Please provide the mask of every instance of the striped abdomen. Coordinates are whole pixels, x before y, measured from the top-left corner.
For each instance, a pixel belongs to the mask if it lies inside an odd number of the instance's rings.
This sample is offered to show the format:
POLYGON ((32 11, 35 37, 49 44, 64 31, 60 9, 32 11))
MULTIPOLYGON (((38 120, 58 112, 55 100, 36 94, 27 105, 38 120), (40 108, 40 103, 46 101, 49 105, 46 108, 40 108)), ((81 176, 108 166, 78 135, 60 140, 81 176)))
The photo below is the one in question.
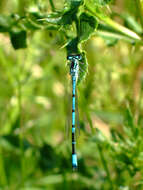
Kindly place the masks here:
POLYGON ((77 159, 76 150, 76 146, 75 131, 75 100, 76 96, 75 98, 76 86, 76 76, 72 76, 72 165, 73 169, 76 169, 77 167, 77 159))

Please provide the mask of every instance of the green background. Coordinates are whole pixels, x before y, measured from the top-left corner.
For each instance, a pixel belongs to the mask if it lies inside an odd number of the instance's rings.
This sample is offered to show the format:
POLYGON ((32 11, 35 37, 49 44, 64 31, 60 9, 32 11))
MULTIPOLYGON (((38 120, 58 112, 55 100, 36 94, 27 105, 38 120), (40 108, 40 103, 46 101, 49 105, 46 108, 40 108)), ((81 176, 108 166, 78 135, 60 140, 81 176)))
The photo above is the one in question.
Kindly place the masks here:
MULTIPOLYGON (((69 124, 71 119, 71 84, 69 73, 69 69, 67 65, 65 45, 64 36, 59 31, 47 30, 28 31, 28 47, 25 49, 14 50, 11 44, 8 33, 0 33, 0 190, 52 190, 56 189, 67 190, 139 190, 143 190, 143 131, 142 127, 143 121, 142 77, 143 69, 143 49, 141 45, 121 40, 114 45, 114 39, 102 36, 98 31, 86 42, 82 44, 83 48, 86 52, 88 63, 88 72, 85 79, 78 85, 78 105, 80 129, 80 135, 77 133, 77 151, 79 167, 77 172, 72 172, 71 163, 71 129, 69 124)), ((141 20, 137 6, 136 1, 124 0, 113 1, 110 7, 105 7, 107 14, 112 17, 114 12, 124 15, 124 20, 117 16, 114 17, 115 21, 128 27, 142 36, 141 20), (129 18, 134 24, 129 25, 125 18, 129 18), (140 24, 139 30, 135 25, 140 24)), ((49 1, 35 0, 0 0, 0 14, 5 15, 17 13, 23 16, 28 9, 34 10, 39 6, 47 12, 51 13, 51 6, 49 1)), ((62 10, 64 6, 64 1, 54 0, 54 4, 57 10, 62 10)))

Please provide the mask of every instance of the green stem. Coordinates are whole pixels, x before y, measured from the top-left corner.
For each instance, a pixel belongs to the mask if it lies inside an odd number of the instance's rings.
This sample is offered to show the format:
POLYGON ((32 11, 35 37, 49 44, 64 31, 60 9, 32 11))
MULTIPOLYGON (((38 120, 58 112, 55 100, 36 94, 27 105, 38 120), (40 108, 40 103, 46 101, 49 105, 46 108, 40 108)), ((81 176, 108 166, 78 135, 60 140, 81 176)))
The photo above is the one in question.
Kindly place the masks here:
POLYGON ((104 15, 105 16, 101 15, 102 14, 98 12, 93 10, 91 7, 86 5, 85 7, 89 12, 95 16, 100 20, 107 24, 108 26, 112 26, 111 27, 119 32, 120 32, 125 35, 137 41, 141 41, 140 35, 139 37, 136 33, 129 29, 123 26, 118 23, 115 22, 115 21, 108 17, 104 15))
POLYGON ((27 3, 27 1, 25 0, 20 0, 16 1, 18 2, 18 9, 19 15, 24 15, 25 11, 25 6, 27 3))
POLYGON ((54 0, 49 0, 52 10, 53 11, 55 11, 55 7, 53 1, 54 0))
POLYGON ((143 1, 141 0, 135 0, 137 11, 137 12, 139 16, 142 27, 143 29, 143 1))
POLYGON ((18 100, 19 116, 19 126, 20 130, 19 139, 20 143, 21 157, 21 166, 22 180, 23 178, 24 169, 23 164, 23 158, 24 154, 23 149, 23 134, 22 119, 22 96, 21 89, 22 91, 21 86, 21 81, 18 81, 18 98, 17 96, 18 100))
POLYGON ((99 30, 97 30, 95 34, 99 35, 100 36, 106 37, 113 38, 120 40, 121 40, 121 39, 130 43, 132 43, 133 39, 132 41, 131 38, 128 37, 121 34, 118 34, 111 32, 99 30))
POLYGON ((0 149, 0 185, 4 186, 8 186, 6 185, 8 184, 5 170, 5 166, 3 156, 3 152, 1 146, 0 149))
POLYGON ((86 115, 87 119, 89 123, 89 125, 91 129, 92 134, 96 133, 95 132, 95 130, 93 126, 92 120, 88 111, 87 110, 86 115))
POLYGON ((110 174, 107 163, 105 159, 104 155, 102 151, 102 148, 99 143, 97 143, 97 147, 99 152, 100 158, 103 165, 104 169, 106 172, 107 177, 111 187, 111 189, 113 189, 113 185, 110 174))
POLYGON ((19 136, 19 143, 21 155, 21 186, 23 185, 24 181, 24 157, 23 142, 23 131, 22 116, 22 88, 21 79, 20 77, 22 73, 22 68, 24 68, 20 66, 21 55, 20 57, 19 55, 19 61, 18 59, 19 66, 18 64, 19 68, 19 72, 17 77, 16 75, 17 83, 17 99, 18 103, 19 117, 19 130, 20 128, 19 136))

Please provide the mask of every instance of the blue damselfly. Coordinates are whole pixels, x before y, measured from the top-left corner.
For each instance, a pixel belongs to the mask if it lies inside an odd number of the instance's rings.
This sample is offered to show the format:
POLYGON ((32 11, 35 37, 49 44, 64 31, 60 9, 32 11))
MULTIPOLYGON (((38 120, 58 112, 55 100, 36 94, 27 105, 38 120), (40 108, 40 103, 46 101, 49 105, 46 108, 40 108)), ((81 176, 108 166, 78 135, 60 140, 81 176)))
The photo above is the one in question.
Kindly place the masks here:
POLYGON ((76 118, 75 114, 76 104, 75 106, 76 102, 76 87, 79 75, 80 68, 79 64, 81 63, 80 61, 82 60, 82 56, 80 55, 69 55, 67 58, 70 63, 69 65, 70 67, 70 73, 72 81, 72 166, 73 170, 77 169, 78 165, 77 161, 76 146, 75 129, 76 131, 76 118))

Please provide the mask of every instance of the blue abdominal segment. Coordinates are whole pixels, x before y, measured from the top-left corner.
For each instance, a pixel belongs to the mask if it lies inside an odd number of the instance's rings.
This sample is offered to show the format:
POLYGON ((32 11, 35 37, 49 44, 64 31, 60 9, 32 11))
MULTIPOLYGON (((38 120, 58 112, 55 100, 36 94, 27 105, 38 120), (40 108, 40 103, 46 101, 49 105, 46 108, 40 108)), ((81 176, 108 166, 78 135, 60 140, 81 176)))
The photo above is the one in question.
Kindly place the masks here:
POLYGON ((77 168, 78 164, 77 166, 77 155, 76 154, 72 154, 72 166, 73 168, 77 168))

